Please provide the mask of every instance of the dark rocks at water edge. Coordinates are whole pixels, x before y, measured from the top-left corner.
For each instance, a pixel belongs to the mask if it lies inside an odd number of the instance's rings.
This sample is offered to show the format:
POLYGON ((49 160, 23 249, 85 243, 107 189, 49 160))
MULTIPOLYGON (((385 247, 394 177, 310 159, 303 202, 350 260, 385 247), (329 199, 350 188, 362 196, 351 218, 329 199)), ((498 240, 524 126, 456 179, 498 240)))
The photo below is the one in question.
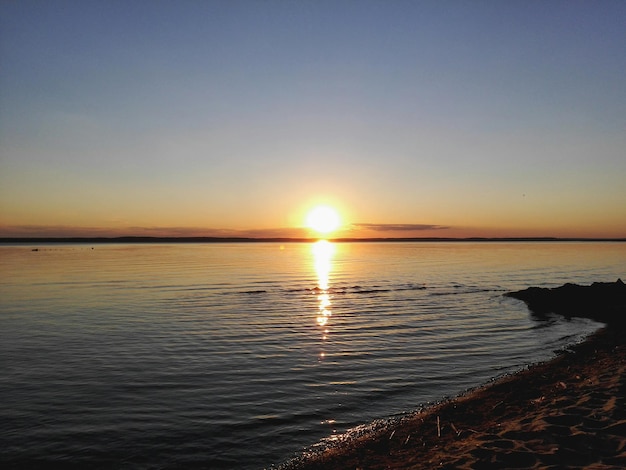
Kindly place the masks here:
POLYGON ((522 290, 508 293, 503 295, 524 301, 532 312, 539 316, 550 313, 554 313, 568 317, 585 317, 614 326, 626 327, 626 286, 620 278, 615 282, 595 282, 589 286, 585 286, 569 283, 556 288, 546 288, 532 287, 522 290))

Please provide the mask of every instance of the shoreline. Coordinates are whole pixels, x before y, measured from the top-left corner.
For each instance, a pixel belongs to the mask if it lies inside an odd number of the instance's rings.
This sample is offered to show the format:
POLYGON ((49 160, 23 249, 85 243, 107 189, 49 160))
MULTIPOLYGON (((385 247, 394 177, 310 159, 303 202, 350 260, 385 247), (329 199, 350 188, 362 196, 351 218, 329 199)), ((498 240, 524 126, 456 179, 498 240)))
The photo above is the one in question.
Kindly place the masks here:
POLYGON ((349 433, 334 444, 319 451, 312 449, 278 467, 282 470, 440 468, 542 468, 570 466, 600 465, 593 468, 626 468, 626 342, 622 332, 605 327, 578 344, 549 361, 532 365, 521 371, 404 417, 387 425, 355 437, 349 433))
POLYGON ((250 237, 165 237, 137 236, 120 236, 118 237, 0 237, 0 244, 9 245, 58 244, 139 244, 162 243, 172 244, 209 243, 311 243, 324 239, 336 243, 368 243, 421 242, 493 242, 534 242, 543 243, 566 242, 592 242, 621 243, 626 242, 626 238, 571 238, 549 237, 475 237, 457 238, 435 237, 395 237, 391 238, 379 237, 351 238, 289 237, 262 237, 258 238, 250 237))
MULTIPOLYGON (((594 311, 584 316, 593 317, 600 311, 611 310, 612 316, 605 319, 606 326, 548 361, 530 365, 525 369, 398 419, 361 431, 359 427, 339 437, 331 444, 313 446, 299 456, 279 466, 281 470, 388 469, 448 468, 453 469, 500 468, 578 468, 592 465, 596 468, 626 468, 626 329, 622 318, 626 315, 622 296, 614 303, 600 303, 594 311)), ((558 296, 558 289, 546 289, 548 296, 558 296)), ((589 291, 589 286, 576 286, 581 290, 589 291)), ((533 311, 541 306, 529 304, 533 311)))

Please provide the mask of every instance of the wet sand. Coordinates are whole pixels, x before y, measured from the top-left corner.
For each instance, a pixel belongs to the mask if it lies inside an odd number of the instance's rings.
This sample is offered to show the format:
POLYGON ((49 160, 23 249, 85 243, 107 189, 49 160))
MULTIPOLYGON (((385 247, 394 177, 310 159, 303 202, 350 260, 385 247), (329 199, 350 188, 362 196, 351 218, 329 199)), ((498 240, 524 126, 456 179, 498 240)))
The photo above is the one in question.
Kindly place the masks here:
MULTIPOLYGON (((407 469, 434 468, 465 469, 534 468, 584 468, 605 469, 626 468, 626 332, 620 319, 550 361, 532 366, 525 370, 384 426, 374 427, 369 431, 352 434, 323 449, 306 453, 280 468, 298 470, 327 469, 407 469)), ((623 304, 619 309, 620 318, 623 311, 623 304)))

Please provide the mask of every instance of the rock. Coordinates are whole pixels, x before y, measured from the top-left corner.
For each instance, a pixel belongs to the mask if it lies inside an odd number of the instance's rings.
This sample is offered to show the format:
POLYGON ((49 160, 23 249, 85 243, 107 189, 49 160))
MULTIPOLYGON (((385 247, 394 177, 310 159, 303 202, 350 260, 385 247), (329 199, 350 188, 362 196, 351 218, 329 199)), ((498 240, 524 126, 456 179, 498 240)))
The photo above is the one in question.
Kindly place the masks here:
POLYGON ((583 317, 588 318, 615 326, 626 327, 626 285, 619 279, 613 283, 596 282, 589 286, 584 286, 568 283, 556 288, 544 288, 532 287, 519 291, 503 294, 507 296, 524 301, 532 312, 540 316, 550 313, 554 313, 569 317, 583 317))

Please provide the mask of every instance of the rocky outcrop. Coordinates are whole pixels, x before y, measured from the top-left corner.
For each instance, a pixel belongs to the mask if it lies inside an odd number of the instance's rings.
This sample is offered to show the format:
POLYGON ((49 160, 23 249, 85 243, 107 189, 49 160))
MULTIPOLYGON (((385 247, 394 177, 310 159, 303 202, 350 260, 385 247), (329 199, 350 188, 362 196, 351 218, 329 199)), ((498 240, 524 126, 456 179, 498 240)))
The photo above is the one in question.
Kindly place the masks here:
POLYGON ((532 287, 519 291, 507 293, 503 295, 524 301, 532 312, 540 316, 550 313, 554 313, 569 317, 583 317, 606 323, 611 326, 626 327, 626 286, 620 278, 616 282, 608 283, 597 282, 587 286, 568 283, 556 288, 544 288, 532 287))

